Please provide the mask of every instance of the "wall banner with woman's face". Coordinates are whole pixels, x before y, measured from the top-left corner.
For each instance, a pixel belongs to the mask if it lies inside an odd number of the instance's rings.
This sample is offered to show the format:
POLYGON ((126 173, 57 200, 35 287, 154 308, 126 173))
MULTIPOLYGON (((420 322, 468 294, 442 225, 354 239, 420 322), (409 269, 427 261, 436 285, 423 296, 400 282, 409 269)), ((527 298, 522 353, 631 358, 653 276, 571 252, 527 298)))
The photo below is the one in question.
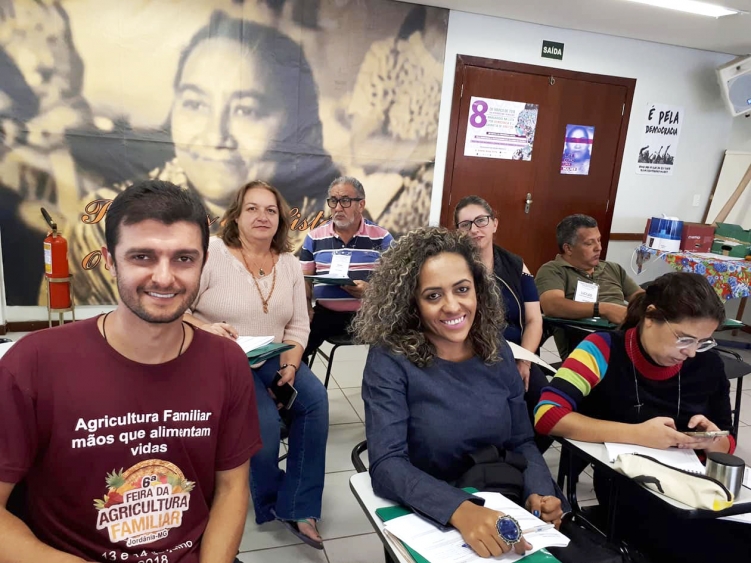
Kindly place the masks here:
POLYGON ((104 304, 116 301, 101 253, 104 220, 109 202, 130 183, 150 178, 172 181, 203 196, 214 232, 233 192, 249 181, 261 179, 279 188, 291 206, 293 238, 298 248, 307 232, 327 219, 326 192, 331 180, 342 175, 356 176, 366 189, 366 216, 397 235, 428 223, 448 17, 448 11, 386 0, 206 0, 198 3, 167 0, 80 0, 73 2, 46 0, 5 0, 0 3, 0 225, 7 305, 33 305, 46 303, 42 282, 46 225, 38 208, 46 207, 69 240, 69 259, 77 304, 104 304))

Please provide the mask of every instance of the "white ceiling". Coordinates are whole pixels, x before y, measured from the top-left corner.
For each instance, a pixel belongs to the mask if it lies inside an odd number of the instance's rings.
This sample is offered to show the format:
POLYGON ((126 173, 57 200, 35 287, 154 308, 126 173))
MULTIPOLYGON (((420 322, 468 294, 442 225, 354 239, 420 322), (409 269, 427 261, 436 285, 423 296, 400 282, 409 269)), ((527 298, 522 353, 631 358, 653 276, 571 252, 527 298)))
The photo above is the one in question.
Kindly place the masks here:
POLYGON ((606 34, 719 52, 740 55, 751 54, 751 0, 711 0, 716 4, 749 12, 717 19, 669 10, 622 0, 405 0, 398 1, 416 3, 558 27, 606 34))

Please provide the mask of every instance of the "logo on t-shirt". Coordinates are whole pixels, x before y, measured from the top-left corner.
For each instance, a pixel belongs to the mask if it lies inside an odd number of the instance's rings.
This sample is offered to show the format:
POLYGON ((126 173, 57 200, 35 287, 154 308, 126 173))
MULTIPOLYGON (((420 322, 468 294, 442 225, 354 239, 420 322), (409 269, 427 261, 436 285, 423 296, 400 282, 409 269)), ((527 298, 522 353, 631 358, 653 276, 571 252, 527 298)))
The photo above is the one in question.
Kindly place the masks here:
POLYGON ((149 544, 166 538, 170 529, 181 526, 183 513, 189 509, 190 494, 196 483, 186 480, 181 470, 175 465, 166 461, 153 459, 140 462, 126 470, 113 471, 106 476, 107 491, 103 498, 94 500, 94 505, 97 510, 97 531, 107 528, 111 543, 125 542, 128 547, 149 544))

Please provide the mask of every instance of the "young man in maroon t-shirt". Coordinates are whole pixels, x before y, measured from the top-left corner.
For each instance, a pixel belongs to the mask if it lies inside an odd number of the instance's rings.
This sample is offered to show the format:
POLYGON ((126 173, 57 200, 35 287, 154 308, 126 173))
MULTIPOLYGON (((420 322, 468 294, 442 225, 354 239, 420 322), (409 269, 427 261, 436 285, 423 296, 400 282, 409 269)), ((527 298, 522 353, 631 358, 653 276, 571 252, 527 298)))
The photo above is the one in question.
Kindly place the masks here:
POLYGON ((249 494, 248 477, 249 459, 261 446, 252 377, 246 356, 235 342, 193 328, 181 321, 184 312, 196 297, 209 237, 205 208, 192 192, 164 182, 148 181, 128 188, 111 203, 106 220, 106 249, 102 250, 109 271, 116 278, 119 295, 118 307, 107 315, 32 334, 17 342, 0 361, 0 563, 73 563, 83 561, 149 563, 229 563, 235 558, 244 528, 249 494), (10 494, 19 482, 25 490, 23 521, 5 509, 10 494))

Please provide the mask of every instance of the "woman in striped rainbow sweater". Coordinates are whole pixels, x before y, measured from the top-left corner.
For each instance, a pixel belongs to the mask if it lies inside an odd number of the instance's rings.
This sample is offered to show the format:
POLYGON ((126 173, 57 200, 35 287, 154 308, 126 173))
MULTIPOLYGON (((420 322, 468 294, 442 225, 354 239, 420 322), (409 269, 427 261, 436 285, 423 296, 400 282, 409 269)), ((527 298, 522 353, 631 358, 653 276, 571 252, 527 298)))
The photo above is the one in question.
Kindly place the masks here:
MULTIPOLYGON (((663 449, 673 447, 733 453, 736 441, 732 436, 710 439, 690 437, 682 432, 731 430, 729 386, 720 357, 715 352, 705 353, 717 344, 711 336, 725 318, 724 306, 705 278, 696 274, 673 272, 659 278, 629 304, 626 321, 619 332, 590 334, 566 359, 549 386, 544 389, 535 411, 535 429, 541 433, 590 442, 622 442, 663 449)), ((741 524, 712 520, 678 520, 658 503, 650 502, 648 514, 640 500, 650 493, 636 487, 626 495, 621 495, 617 506, 619 534, 638 548, 657 557, 656 561, 705 562, 713 554, 751 554, 751 538, 741 524), (684 541, 693 537, 712 539, 708 541, 684 541)), ((601 505, 608 503, 606 476, 595 471, 595 490, 601 505)))

